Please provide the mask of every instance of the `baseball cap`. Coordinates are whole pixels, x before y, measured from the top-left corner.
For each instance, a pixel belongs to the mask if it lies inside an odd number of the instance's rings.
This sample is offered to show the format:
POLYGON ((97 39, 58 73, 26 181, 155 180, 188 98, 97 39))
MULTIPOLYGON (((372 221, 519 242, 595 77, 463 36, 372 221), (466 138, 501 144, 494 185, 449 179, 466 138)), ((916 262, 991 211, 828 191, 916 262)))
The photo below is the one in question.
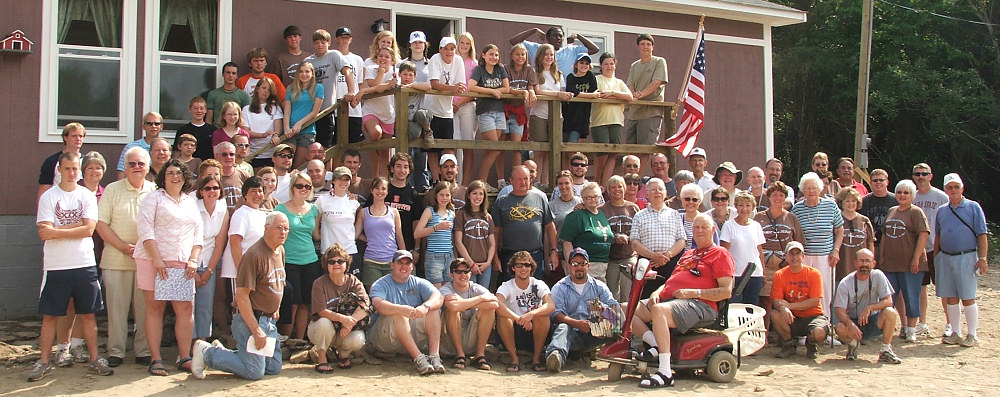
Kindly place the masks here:
POLYGON ((440 159, 439 164, 440 165, 444 165, 445 162, 451 160, 449 161, 453 161, 457 166, 458 162, 456 156, 453 154, 447 153, 449 154, 443 154, 440 159))
POLYGON ((425 36, 424 32, 420 31, 414 31, 410 33, 409 38, 409 43, 420 42, 427 42, 426 36, 425 36))
POLYGON ((687 157, 696 156, 696 155, 701 156, 706 159, 707 159, 707 155, 705 150, 703 148, 697 147, 692 149, 690 153, 687 157))
POLYGON ((578 62, 584 59, 589 63, 592 63, 592 59, 589 54, 585 53, 579 53, 576 58, 576 62, 578 62))
POLYGON ((276 154, 286 150, 290 152, 294 152, 292 148, 288 145, 283 143, 276 145, 274 149, 274 153, 276 154))
POLYGON ((449 44, 456 45, 457 48, 457 42, 453 37, 449 36, 446 36, 441 39, 439 47, 442 48, 446 47, 449 44))
POLYGON ((335 33, 335 37, 348 36, 352 36, 352 34, 351 30, 347 27, 342 26, 337 29, 335 33))
POLYGON ((465 259, 461 258, 456 258, 458 259, 453 260, 450 265, 450 271, 454 272, 454 271, 459 269, 460 267, 465 266, 467 269, 471 269, 471 265, 465 259))
POLYGON ((351 177, 352 175, 350 169, 344 166, 339 166, 334 169, 332 173, 332 178, 335 179, 339 179, 345 176, 351 177))
POLYGON ((804 250, 803 246, 800 242, 796 241, 791 241, 786 245, 785 250, 786 254, 787 253, 794 249, 798 249, 800 251, 804 252, 804 250))
POLYGON ((413 260, 413 256, 412 255, 409 251, 405 250, 398 250, 394 253, 392 261, 397 262, 404 258, 408 258, 412 261, 413 260))
POLYGON ((960 187, 964 186, 964 184, 962 180, 958 174, 956 173, 949 173, 944 176, 944 182, 943 186, 947 186, 950 183, 957 183, 960 187))
POLYGON ((583 256, 585 260, 589 262, 589 256, 586 250, 581 247, 577 247, 575 248, 569 252, 569 258, 571 259, 576 256, 578 255, 583 256))

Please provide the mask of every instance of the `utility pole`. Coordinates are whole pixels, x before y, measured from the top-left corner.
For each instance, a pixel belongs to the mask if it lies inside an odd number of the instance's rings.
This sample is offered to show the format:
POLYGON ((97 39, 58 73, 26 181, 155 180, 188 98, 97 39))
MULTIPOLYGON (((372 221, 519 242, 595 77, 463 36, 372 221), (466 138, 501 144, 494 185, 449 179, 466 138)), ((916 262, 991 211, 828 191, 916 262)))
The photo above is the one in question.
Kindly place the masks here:
MULTIPOLYGON (((858 88, 854 153, 854 158, 856 165, 855 170, 868 168, 868 141, 867 126, 870 64, 871 54, 871 45, 873 17, 873 0, 864 0, 863 3, 859 68, 858 88)), ((861 175, 867 175, 864 171, 861 175)))

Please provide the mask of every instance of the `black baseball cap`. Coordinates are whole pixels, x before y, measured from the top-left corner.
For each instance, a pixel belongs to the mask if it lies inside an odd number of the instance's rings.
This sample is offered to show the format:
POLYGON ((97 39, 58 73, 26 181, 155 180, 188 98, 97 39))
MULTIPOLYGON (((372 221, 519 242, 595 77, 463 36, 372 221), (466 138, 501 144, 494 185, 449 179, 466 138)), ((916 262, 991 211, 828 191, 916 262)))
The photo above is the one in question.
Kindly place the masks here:
POLYGON ((335 37, 348 36, 352 36, 352 32, 351 31, 348 27, 344 27, 342 26, 337 29, 335 33, 335 37))

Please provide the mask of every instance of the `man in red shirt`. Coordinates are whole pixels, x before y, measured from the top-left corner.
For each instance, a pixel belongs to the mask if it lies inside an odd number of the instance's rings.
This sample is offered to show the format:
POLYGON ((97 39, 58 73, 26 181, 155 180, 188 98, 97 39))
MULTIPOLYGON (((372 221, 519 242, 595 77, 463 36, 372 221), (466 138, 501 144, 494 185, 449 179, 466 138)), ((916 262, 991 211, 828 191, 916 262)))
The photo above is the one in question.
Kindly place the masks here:
POLYGON ((806 336, 807 357, 814 359, 817 357, 817 345, 827 338, 829 322, 824 316, 822 307, 823 287, 821 275, 815 268, 801 265, 804 256, 802 243, 791 241, 785 247, 787 266, 777 271, 773 277, 771 293, 772 304, 771 317, 771 330, 777 332, 783 342, 782 349, 775 357, 786 358, 796 355, 796 338, 806 336))

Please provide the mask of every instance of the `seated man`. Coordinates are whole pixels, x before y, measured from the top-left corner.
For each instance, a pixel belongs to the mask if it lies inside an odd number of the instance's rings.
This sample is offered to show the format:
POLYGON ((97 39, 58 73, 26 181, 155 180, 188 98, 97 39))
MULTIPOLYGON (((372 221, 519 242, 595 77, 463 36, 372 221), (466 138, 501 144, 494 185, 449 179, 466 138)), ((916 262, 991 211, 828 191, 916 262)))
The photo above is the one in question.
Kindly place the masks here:
POLYGON ((413 359, 419 374, 444 373, 445 369, 439 355, 441 327, 441 318, 440 311, 443 301, 441 293, 427 280, 411 275, 414 265, 412 253, 405 250, 397 250, 393 256, 391 264, 391 273, 378 279, 371 287, 370 297, 377 314, 373 314, 374 324, 370 329, 372 345, 377 351, 392 354, 408 353, 413 359), (422 354, 421 349, 428 349, 428 354, 422 354))
POLYGON ((457 258, 450 263, 451 281, 442 286, 440 292, 444 297, 445 312, 444 317, 446 338, 442 349, 447 353, 453 353, 456 357, 453 367, 457 369, 465 369, 467 351, 476 351, 470 364, 477 369, 490 370, 490 366, 485 359, 485 348, 495 321, 495 314, 499 304, 498 298, 478 283, 470 283, 470 265, 464 258, 457 258))
POLYGON ((786 246, 785 250, 787 266, 777 271, 773 277, 771 295, 772 302, 771 319, 771 330, 777 332, 782 342, 782 349, 775 357, 786 358, 796 355, 796 337, 806 337, 807 357, 814 359, 817 357, 817 345, 826 339, 829 325, 827 318, 823 315, 822 300, 823 290, 821 274, 817 269, 802 264, 804 256, 802 243, 791 241, 786 246))
POLYGON ((735 266, 729 251, 713 242, 715 223, 709 214, 698 214, 692 223, 692 232, 697 248, 685 252, 678 262, 668 280, 646 300, 640 301, 631 324, 634 335, 641 335, 641 339, 652 347, 640 354, 640 359, 647 361, 659 361, 657 372, 640 382, 639 386, 643 388, 671 387, 674 383, 670 366, 670 329, 676 329, 682 333, 692 329, 711 325, 718 315, 717 302, 731 297, 735 266), (652 330, 646 325, 652 321, 652 330), (660 346, 667 351, 660 351, 660 346))
POLYGON ((552 293, 555 309, 552 320, 557 324, 550 342, 546 349, 546 366, 550 372, 560 372, 571 350, 585 352, 594 348, 607 341, 607 338, 597 338, 592 335, 588 318, 590 314, 589 303, 596 299, 608 307, 619 305, 612 295, 610 290, 605 283, 592 277, 588 273, 590 267, 589 256, 585 249, 578 247, 569 251, 570 267, 570 274, 562 279, 553 286, 552 293))
POLYGON ((519 251, 514 253, 507 266, 513 274, 513 278, 501 284, 497 290, 497 298, 502 303, 498 308, 497 331, 511 359, 511 364, 506 368, 507 372, 518 372, 520 367, 517 349, 532 349, 532 367, 535 372, 541 372, 547 369, 540 359, 542 350, 548 336, 551 324, 549 316, 555 309, 550 290, 544 282, 532 277, 538 267, 528 251, 519 251))
POLYGON ((854 264, 856 271, 848 275, 839 283, 834 300, 835 312, 839 321, 835 328, 836 334, 842 342, 848 346, 846 360, 857 360, 860 340, 871 340, 881 336, 882 346, 878 361, 900 365, 901 361, 893 351, 891 343, 895 327, 898 321, 898 314, 893 307, 893 290, 886 276, 881 270, 873 269, 875 264, 873 251, 862 249, 856 253, 854 264))

